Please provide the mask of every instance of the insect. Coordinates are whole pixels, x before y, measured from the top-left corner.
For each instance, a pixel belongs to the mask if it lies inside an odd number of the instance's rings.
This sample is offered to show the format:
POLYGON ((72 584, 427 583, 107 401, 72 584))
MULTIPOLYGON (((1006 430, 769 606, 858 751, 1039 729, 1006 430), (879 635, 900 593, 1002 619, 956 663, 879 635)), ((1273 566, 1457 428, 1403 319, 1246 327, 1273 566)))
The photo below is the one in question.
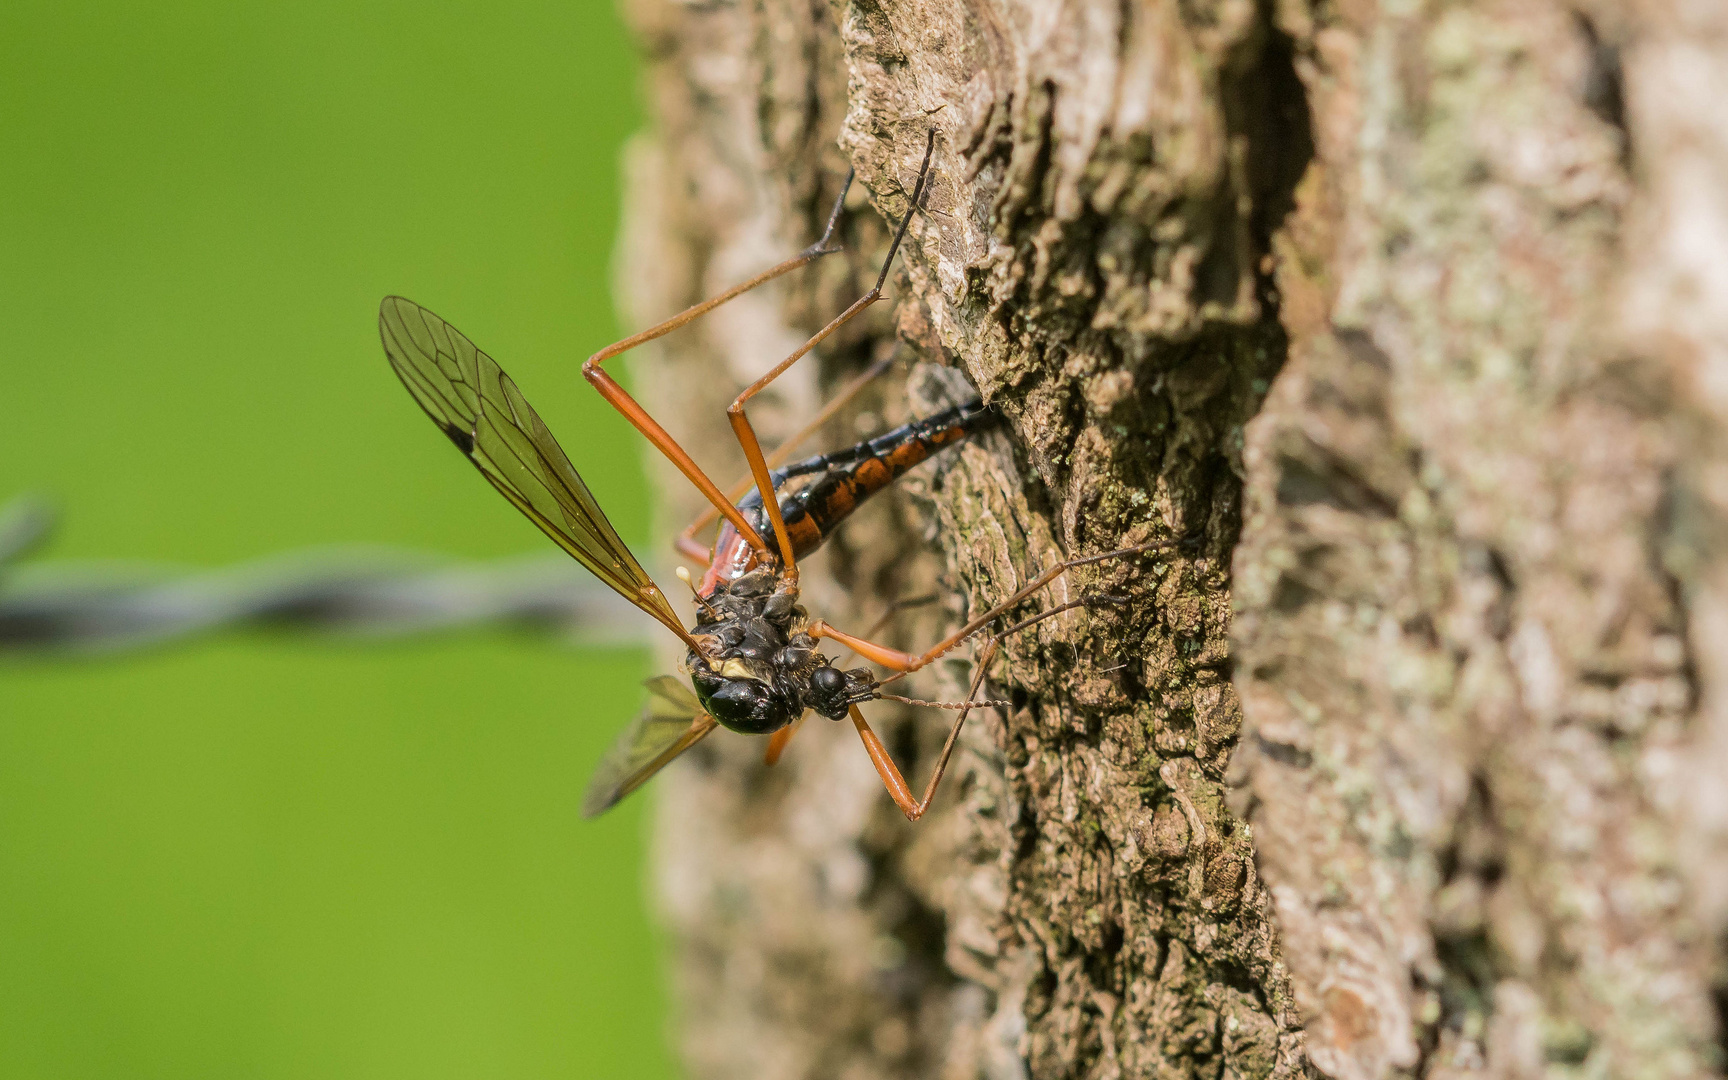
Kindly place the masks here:
POLYGON ((796 351, 739 394, 727 414, 750 467, 752 489, 728 498, 663 428, 603 369, 604 361, 661 336, 755 287, 840 249, 829 244, 845 198, 844 187, 820 240, 796 256, 674 317, 596 352, 583 366, 584 377, 703 493, 713 508, 678 537, 678 550, 708 567, 698 585, 681 571, 698 605, 695 623, 686 629, 667 598, 629 551, 547 428, 500 365, 444 320, 402 297, 387 297, 381 305, 379 332, 394 372, 430 417, 492 485, 575 559, 684 641, 690 687, 667 675, 648 681, 648 703, 600 764, 583 801, 584 817, 608 809, 717 727, 771 737, 767 760, 777 759, 808 710, 835 721, 850 718, 893 800, 912 821, 927 810, 968 710, 986 703, 975 700, 985 664, 981 663, 966 703, 931 703, 960 712, 922 798, 916 798, 858 706, 885 697, 883 685, 928 665, 1073 566, 1129 551, 1060 564, 923 654, 908 654, 810 618, 799 601, 798 559, 810 554, 859 503, 944 446, 961 441, 992 421, 994 414, 978 404, 959 406, 838 452, 774 468, 764 454, 745 410, 748 401, 850 319, 881 298, 889 267, 925 192, 935 134, 931 132, 905 220, 899 224, 875 285, 796 351), (867 667, 842 670, 820 651, 825 638, 894 673, 883 680, 867 667), (717 515, 723 522, 711 550, 694 541, 696 530, 717 515), (780 491, 800 476, 810 480, 796 490, 780 491))

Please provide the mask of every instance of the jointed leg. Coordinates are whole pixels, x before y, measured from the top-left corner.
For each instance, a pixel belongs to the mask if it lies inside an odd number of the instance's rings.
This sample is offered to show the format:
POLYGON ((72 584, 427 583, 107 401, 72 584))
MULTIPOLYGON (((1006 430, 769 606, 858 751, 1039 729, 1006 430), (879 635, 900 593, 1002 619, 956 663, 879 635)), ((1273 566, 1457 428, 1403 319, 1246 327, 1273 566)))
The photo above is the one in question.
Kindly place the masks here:
MULTIPOLYGON (((767 766, 775 765, 787 746, 808 717, 808 711, 791 724, 773 733, 765 753, 764 761, 767 766)), ((932 602, 938 598, 932 594, 894 601, 867 633, 872 637, 881 631, 898 612, 907 608, 932 602)), ((847 657, 838 662, 842 666, 847 657)))
MULTIPOLYGON (((824 426, 870 382, 887 370, 893 361, 890 355, 876 361, 828 402, 814 420, 781 444, 766 460, 771 471, 787 461, 799 445, 824 426)), ((720 511, 711 505, 677 535, 673 544, 680 553, 705 566, 709 559, 709 549, 696 540, 696 536, 720 516, 720 511)), ((729 505, 734 505, 752 486, 755 479, 747 474, 725 492, 729 505)))
POLYGON ((775 765, 792 739, 808 717, 807 711, 790 724, 776 731, 770 736, 769 743, 764 755, 764 764, 771 767, 775 765))
MULTIPOLYGON (((739 394, 728 410, 728 418, 744 452, 775 533, 784 572, 795 581, 797 576, 796 560, 790 537, 784 524, 764 454, 744 410, 745 403, 843 325, 882 297, 882 289, 892 261, 922 198, 933 148, 934 132, 933 128, 928 137, 926 150, 909 208, 894 237, 875 286, 814 335, 802 346, 739 394)), ((737 512, 728 504, 729 520, 737 512)))
POLYGON ((879 738, 871 728, 856 705, 851 707, 850 715, 870 757, 891 797, 911 822, 919 820, 928 809, 951 756, 958 737, 973 704, 998 645, 998 639, 993 639, 979 659, 968 694, 968 701, 960 708, 960 714, 952 726, 921 799, 913 800, 907 783, 879 738))
MULTIPOLYGON (((892 798, 912 822, 918 820, 927 810, 947 765, 961 729, 972 708, 985 705, 1004 706, 1004 702, 986 702, 978 700, 978 693, 987 674, 989 666, 1004 639, 1065 611, 1109 598, 1098 596, 1088 596, 1047 610, 1009 627, 989 640, 978 657, 966 700, 958 706, 960 713, 952 727, 921 799, 914 802, 903 776, 856 706, 851 707, 851 716, 870 757, 892 798)), ((895 700, 906 700, 884 695, 895 700)))
POLYGON ((662 452, 682 472, 760 553, 768 554, 766 542, 687 453, 601 366, 605 361, 681 327, 721 305, 761 285, 840 249, 828 246, 853 177, 850 171, 821 238, 800 254, 708 300, 702 302, 658 324, 600 350, 584 361, 583 374, 599 393, 662 452))
POLYGON ((1044 572, 1009 598, 973 620, 922 655, 913 655, 842 632, 819 620, 811 624, 807 632, 817 638, 830 638, 850 647, 871 662, 890 669, 897 673, 882 681, 891 683, 930 664, 1072 568, 1116 558, 1176 546, 1183 541, 1171 540, 1138 545, 1106 553, 1064 561, 1044 572))

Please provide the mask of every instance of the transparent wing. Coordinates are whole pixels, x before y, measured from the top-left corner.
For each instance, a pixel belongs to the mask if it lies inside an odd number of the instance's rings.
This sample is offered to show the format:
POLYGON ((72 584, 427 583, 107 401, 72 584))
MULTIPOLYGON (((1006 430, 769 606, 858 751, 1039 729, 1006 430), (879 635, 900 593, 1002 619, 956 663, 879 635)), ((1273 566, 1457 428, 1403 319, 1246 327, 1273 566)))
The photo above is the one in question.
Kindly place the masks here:
POLYGON ((380 335, 392 368, 426 413, 497 489, 558 544, 612 588, 683 637, 685 631, 666 598, 634 558, 540 418, 496 362, 440 317, 401 297, 387 297, 380 307, 380 335))
POLYGON ((645 708, 624 731, 597 766, 583 798, 582 815, 590 819, 610 808, 715 728, 717 723, 705 713, 691 689, 672 676, 659 676, 645 682, 650 697, 645 708))

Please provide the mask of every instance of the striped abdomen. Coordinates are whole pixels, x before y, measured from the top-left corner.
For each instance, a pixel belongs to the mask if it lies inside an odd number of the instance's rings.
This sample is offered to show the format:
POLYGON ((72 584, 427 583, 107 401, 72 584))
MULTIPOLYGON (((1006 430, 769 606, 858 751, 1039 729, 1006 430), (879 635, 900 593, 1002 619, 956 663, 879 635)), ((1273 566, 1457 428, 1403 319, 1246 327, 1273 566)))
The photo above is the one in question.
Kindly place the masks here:
MULTIPOLYGON (((815 550, 829 534, 869 496, 880 490, 942 448, 962 440, 996 420, 996 414, 980 402, 959 406, 908 424, 850 448, 787 465, 771 474, 776 490, 788 481, 803 476, 816 477, 796 492, 780 496, 780 508, 798 558, 815 550)), ((759 496, 754 494, 739 504, 746 512, 762 516, 759 496)), ((764 534, 770 527, 763 521, 764 534)))

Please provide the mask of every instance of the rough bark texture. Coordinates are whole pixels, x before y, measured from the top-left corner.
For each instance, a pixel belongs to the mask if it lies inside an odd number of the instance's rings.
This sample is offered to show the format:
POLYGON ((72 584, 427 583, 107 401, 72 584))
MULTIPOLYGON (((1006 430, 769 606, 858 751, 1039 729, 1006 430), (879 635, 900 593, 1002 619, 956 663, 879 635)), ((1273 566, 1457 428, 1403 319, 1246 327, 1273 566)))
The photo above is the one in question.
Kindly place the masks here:
MULTIPOLYGON (((682 5, 650 0, 628 10, 647 48, 654 129, 633 151, 623 291, 638 323, 662 317, 808 244, 849 163, 862 182, 843 224, 847 250, 668 339, 635 368, 642 395, 718 474, 737 475, 723 404, 869 285, 934 127, 932 190, 885 303, 784 378, 751 414, 767 436, 783 435, 868 359, 898 349, 901 363, 823 440, 840 445, 975 391, 1002 409, 1004 430, 946 457, 850 523, 805 578, 810 609, 861 630, 893 599, 933 589, 948 599, 896 624, 895 643, 917 647, 1061 558, 1158 538, 1189 538, 1178 553, 1087 568, 1025 615, 1092 588, 1122 599, 1057 617, 1012 643, 992 678, 1015 707, 970 728, 936 811, 914 827, 893 810, 851 731, 813 720, 774 771, 760 765, 760 742, 718 736, 660 782, 657 871, 678 974, 680 1040, 692 1077, 1711 1075, 1720 1069, 1714 1001, 1728 901, 1728 702, 1720 672, 1728 640, 1728 224, 1728 26, 1717 4, 1166 2, 993 0, 682 5)), ((944 717, 878 707, 872 712, 915 783, 928 771, 944 717)), ((684 485, 667 483, 669 531, 698 509, 684 485)), ((955 662, 920 689, 952 696, 966 672, 955 662)))
POLYGON ((1249 722, 1234 773, 1271 887, 1316 1066, 1331 1074, 1692 1076, 1719 1069, 1710 983, 1719 962, 1720 862, 1687 817, 1716 811, 1724 776, 1707 719, 1709 660, 1688 620, 1702 565, 1680 569, 1673 544, 1709 545, 1696 525, 1676 526, 1697 502, 1674 377, 1695 381, 1722 359, 1722 268, 1693 260, 1723 254, 1722 123, 1713 104, 1725 85, 1721 10, 1493 3, 1476 6, 1287 11, 1317 123, 1317 158, 1276 248, 1291 356, 1248 439, 1248 526, 1236 558, 1237 678, 1249 722))

